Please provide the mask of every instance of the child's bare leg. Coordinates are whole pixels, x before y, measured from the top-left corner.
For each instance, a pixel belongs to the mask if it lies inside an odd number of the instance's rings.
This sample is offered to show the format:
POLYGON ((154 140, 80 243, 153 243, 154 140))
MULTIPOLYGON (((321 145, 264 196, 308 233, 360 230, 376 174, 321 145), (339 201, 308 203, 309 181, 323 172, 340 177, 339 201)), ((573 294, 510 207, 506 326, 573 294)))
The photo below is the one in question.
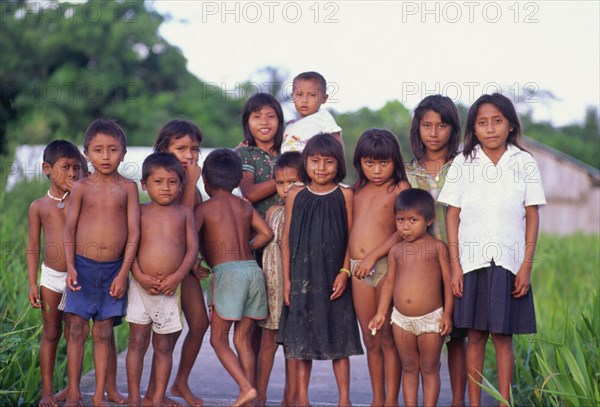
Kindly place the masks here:
POLYGON ((85 343, 89 334, 89 321, 85 320, 78 315, 66 313, 66 324, 68 325, 69 335, 67 342, 67 360, 68 382, 68 392, 65 406, 80 405, 80 381, 85 343))
POLYGON ((149 345, 151 332, 151 324, 140 324, 130 323, 130 335, 128 348, 126 358, 126 365, 128 388, 128 404, 138 406, 141 404, 140 383, 143 370, 143 359, 149 345))
POLYGON ((466 372, 466 347, 464 338, 460 338, 453 338, 446 344, 447 348, 447 352, 448 368, 450 379, 452 394, 452 407, 465 406, 465 392, 467 379, 466 372))
MULTIPOLYGON (((211 335, 210 342, 221 363, 238 385, 241 390, 234 404, 241 405, 248 403, 256 398, 257 394, 256 389, 251 384, 246 375, 238 358, 229 346, 229 331, 233 322, 222 319, 215 311, 212 316, 211 327, 211 335)), ((247 342, 250 339, 246 337, 247 342)))
POLYGON ((107 381, 106 389, 107 397, 108 401, 118 404, 123 404, 127 402, 127 398, 119 392, 117 385, 117 353, 115 337, 113 328, 110 343, 110 352, 108 360, 107 381))
POLYGON ((353 298, 360 298, 360 301, 355 301, 354 306, 361 330, 364 344, 367 352, 367 358, 369 373, 373 396, 371 406, 380 406, 384 405, 385 396, 384 357, 382 350, 382 343, 380 334, 373 336, 370 329, 368 328, 368 324, 375 314, 377 310, 377 298, 375 289, 363 282, 355 278, 352 284, 352 294, 353 298))
POLYGON ((402 367, 402 389, 405 406, 414 406, 418 405, 419 371, 419 353, 417 339, 415 335, 394 324, 393 327, 393 334, 400 358, 402 367))
MULTIPOLYGON (((385 381, 386 386, 385 395, 385 406, 398 406, 398 400, 400 389, 402 371, 402 367, 392 331, 392 326, 389 322, 391 319, 392 307, 391 305, 385 317, 385 322, 379 333, 381 336, 381 345, 383 353, 385 381)), ((376 290, 378 303, 381 293, 382 286, 381 281, 376 290)))
POLYGON ((423 405, 428 406, 433 406, 437 405, 440 391, 440 364, 441 351, 443 346, 444 338, 436 332, 424 333, 417 337, 419 360, 419 367, 421 374, 423 389, 423 405))
POLYGON ((198 281, 192 274, 188 274, 183 280, 181 284, 181 305, 188 327, 188 332, 185 338, 182 346, 180 364, 174 382, 170 390, 173 395, 184 398, 189 405, 196 407, 203 405, 203 400, 192 393, 188 382, 191 371, 201 347, 204 336, 208 328, 208 319, 202 289, 198 281))
POLYGON ((62 333, 62 311, 58 310, 58 306, 62 297, 62 293, 55 292, 41 285, 40 290, 40 297, 42 305, 43 328, 40 349, 40 367, 42 383, 39 406, 46 407, 50 406, 54 407, 58 406, 54 395, 52 383, 56 354, 56 349, 62 333))
POLYGON ((243 317, 240 321, 236 322, 234 328, 234 335, 233 340, 237 353, 240 364, 248 380, 253 387, 255 387, 256 357, 254 353, 253 332, 255 329, 255 321, 247 317, 243 317))
MULTIPOLYGON (((496 358, 498 381, 498 390, 505 400, 510 401, 510 390, 513 376, 514 364, 514 357, 512 339, 512 335, 502 334, 491 334, 496 353, 496 358)), ((500 404, 503 406, 506 404, 500 404)))
POLYGON ((92 331, 94 343, 94 354, 95 376, 96 386, 93 398, 93 405, 107 405, 104 394, 106 385, 106 380, 109 362, 108 360, 110 355, 110 343, 112 335, 114 318, 110 318, 103 320, 94 320, 92 331))
POLYGON ((349 358, 340 358, 332 361, 334 375, 335 377, 339 395, 338 404, 340 406, 351 406, 351 403, 349 395, 350 387, 350 363, 349 358))
POLYGON ((259 406, 263 406, 267 399, 267 390, 269 379, 271 374, 275 356, 278 345, 276 342, 277 330, 274 330, 263 328, 260 352, 258 356, 257 371, 257 400, 255 405, 259 406))
POLYGON ((479 384, 482 380, 481 372, 482 373, 486 345, 489 334, 489 332, 485 331, 469 329, 468 333, 467 352, 467 374, 469 378, 468 382, 469 398, 469 405, 475 407, 480 405, 481 399, 481 390, 479 384))
POLYGON ((301 406, 309 406, 308 394, 308 390, 310 379, 312 367, 312 360, 305 360, 295 359, 296 368, 297 388, 297 394, 296 405, 301 406))
MULTIPOLYGON (((297 365, 295 359, 289 359, 285 358, 285 373, 286 373, 284 390, 283 399, 281 403, 284 406, 291 406, 295 405, 297 396, 297 365)), ((285 354, 285 347, 284 352, 285 354)))
POLYGON ((153 334, 153 349, 156 356, 154 359, 155 363, 155 389, 154 396, 151 403, 156 406, 164 404, 166 391, 172 367, 172 353, 181 331, 168 334, 153 334))

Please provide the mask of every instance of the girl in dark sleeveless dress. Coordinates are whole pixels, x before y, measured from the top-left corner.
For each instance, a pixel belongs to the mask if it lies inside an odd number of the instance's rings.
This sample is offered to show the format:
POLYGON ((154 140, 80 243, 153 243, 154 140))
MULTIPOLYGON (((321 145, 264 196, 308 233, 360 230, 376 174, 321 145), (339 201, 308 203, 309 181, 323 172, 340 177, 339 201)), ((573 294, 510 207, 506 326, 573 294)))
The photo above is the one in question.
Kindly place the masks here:
POLYGON ((349 405, 349 356, 363 353, 351 296, 347 242, 351 218, 353 191, 339 183, 345 176, 345 164, 341 144, 329 134, 320 134, 310 139, 303 152, 302 159, 301 177, 306 187, 294 187, 289 193, 286 203, 286 217, 282 242, 290 242, 282 245, 282 256, 284 260, 284 300, 289 307, 285 309, 280 322, 279 341, 284 345, 287 358, 298 360, 297 405, 308 405, 308 389, 312 360, 332 360, 338 388, 340 405, 349 405))

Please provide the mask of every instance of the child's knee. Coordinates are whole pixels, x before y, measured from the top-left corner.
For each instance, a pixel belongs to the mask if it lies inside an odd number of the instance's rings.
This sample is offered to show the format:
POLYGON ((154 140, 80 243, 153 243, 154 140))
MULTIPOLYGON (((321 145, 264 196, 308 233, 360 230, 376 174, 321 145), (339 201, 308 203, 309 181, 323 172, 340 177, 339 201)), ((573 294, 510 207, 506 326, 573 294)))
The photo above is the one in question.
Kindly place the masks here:
POLYGON ((149 345, 150 337, 149 335, 146 335, 140 332, 130 332, 129 343, 129 349, 135 351, 145 351, 149 345))
POLYGON ((421 359, 420 364, 420 369, 422 373, 423 374, 428 375, 435 374, 439 374, 440 370, 441 364, 440 360, 433 360, 421 359))
POLYGON ((53 343, 57 343, 59 340, 62 333, 62 324, 57 324, 51 323, 43 326, 42 335, 43 339, 48 342, 53 343))
POLYGON ((172 334, 163 335, 159 334, 154 334, 153 339, 153 348, 155 352, 161 355, 171 355, 173 351, 176 339, 176 337, 173 337, 172 334))

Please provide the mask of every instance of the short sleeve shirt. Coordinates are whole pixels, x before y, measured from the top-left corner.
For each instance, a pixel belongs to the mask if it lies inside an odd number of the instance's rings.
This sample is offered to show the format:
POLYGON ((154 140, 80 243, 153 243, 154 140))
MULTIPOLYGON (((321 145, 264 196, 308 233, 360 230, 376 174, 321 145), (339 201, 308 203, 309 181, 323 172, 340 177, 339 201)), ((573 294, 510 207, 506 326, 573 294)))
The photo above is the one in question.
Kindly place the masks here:
POLYGON ((320 133, 337 133, 343 130, 339 127, 330 113, 324 109, 322 109, 308 116, 289 122, 284 129, 283 144, 282 142, 281 153, 292 151, 302 152, 309 139, 320 133))
MULTIPOLYGON (((235 149, 242 161, 242 171, 251 173, 254 177, 254 183, 257 184, 274 179, 273 176, 273 169, 276 157, 271 155, 267 152, 255 146, 242 146, 235 149)), ((253 206, 260 214, 264 218, 269 207, 275 204, 281 205, 282 202, 276 193, 264 199, 253 203, 253 206)))
POLYGON ((474 157, 461 155, 456 157, 448 171, 445 183, 437 201, 460 209, 460 219, 458 234, 460 262, 464 273, 489 266, 492 262, 516 274, 523 262, 525 250, 525 206, 546 205, 540 172, 537 163, 530 154, 509 144, 507 150, 495 166, 478 144, 474 151, 474 157))

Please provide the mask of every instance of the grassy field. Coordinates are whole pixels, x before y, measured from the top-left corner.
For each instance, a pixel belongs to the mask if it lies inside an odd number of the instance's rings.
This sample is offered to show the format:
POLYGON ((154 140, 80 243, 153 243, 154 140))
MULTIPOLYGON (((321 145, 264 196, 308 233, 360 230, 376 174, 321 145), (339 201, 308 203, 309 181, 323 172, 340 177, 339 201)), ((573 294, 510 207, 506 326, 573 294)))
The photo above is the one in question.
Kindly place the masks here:
MULTIPOLYGON (((600 300, 598 293, 600 262, 600 236, 575 236, 566 237, 541 236, 532 279, 538 322, 538 335, 515 338, 515 378, 512 405, 600 405, 600 300)), ((5 186, 0 184, 0 288, 0 392, 0 405, 31 404, 37 400, 40 384, 38 355, 41 329, 41 314, 30 307, 27 298, 27 275, 25 257, 27 234, 27 212, 29 203, 46 193, 49 184, 43 181, 19 185, 9 193, 4 192, 5 186)), ((65 385, 66 377, 65 342, 61 341, 55 375, 55 389, 65 385)), ((495 383, 493 346, 489 346, 484 375, 491 384, 495 383)), ((128 329, 125 323, 116 332, 119 350, 125 349, 128 337, 128 329)), ((86 347, 85 370, 92 369, 91 345, 86 347)), ((493 393, 491 385, 488 390, 493 393)))

